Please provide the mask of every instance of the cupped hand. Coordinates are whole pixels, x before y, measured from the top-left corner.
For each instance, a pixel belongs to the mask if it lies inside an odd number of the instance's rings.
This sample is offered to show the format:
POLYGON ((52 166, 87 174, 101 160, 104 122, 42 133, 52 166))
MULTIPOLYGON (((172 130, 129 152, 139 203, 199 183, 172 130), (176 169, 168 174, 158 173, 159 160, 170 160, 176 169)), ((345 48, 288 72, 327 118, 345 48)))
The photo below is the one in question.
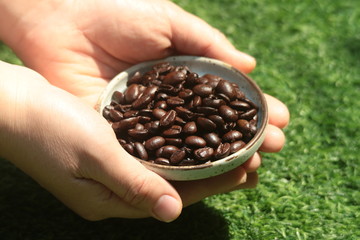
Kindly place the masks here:
MULTIPOLYGON (((68 143, 69 150, 73 155, 67 153, 66 159, 80 169, 69 183, 78 184, 88 189, 87 197, 73 200, 70 194, 65 193, 65 197, 57 196, 74 209, 84 201, 89 208, 88 213, 95 209, 92 205, 98 206, 95 200, 102 199, 104 205, 94 212, 91 218, 155 216, 149 209, 156 209, 166 215, 167 220, 176 218, 179 213, 180 197, 184 207, 211 195, 247 187, 254 187, 257 182, 256 170, 261 164, 261 154, 257 153, 244 164, 231 172, 209 179, 187 182, 171 182, 176 191, 165 181, 144 168, 120 149, 116 140, 106 124, 91 108, 86 108, 77 98, 83 99, 92 108, 103 88, 114 75, 128 67, 139 62, 162 58, 175 54, 199 55, 219 59, 233 65, 244 72, 249 73, 255 66, 255 60, 248 55, 236 50, 223 35, 200 19, 188 13, 169 1, 161 0, 114 1, 110 0, 86 1, 61 1, 50 7, 34 7, 18 23, 26 22, 23 32, 12 47, 25 64, 40 73, 55 86, 63 89, 79 98, 71 96, 61 91, 61 98, 67 107, 61 107, 56 116, 66 122, 74 117, 77 129, 74 124, 60 135, 58 139, 62 143, 68 143), (74 135, 74 129, 77 134, 75 140, 66 140, 74 135), (155 207, 159 198, 163 204, 155 207), (165 190, 157 190, 160 183, 165 190), (114 205, 119 211, 110 211, 114 205), (100 126, 93 133, 95 125, 100 126), (81 146, 73 145, 74 141, 81 146), (163 198, 159 196, 172 196, 163 198), (126 206, 131 206, 129 211, 126 206)), ((271 96, 267 96, 270 113, 269 125, 266 138, 261 148, 263 152, 277 152, 284 146, 285 138, 280 129, 286 126, 289 120, 289 113, 285 105, 271 96)), ((58 149, 53 155, 60 154, 58 149)))

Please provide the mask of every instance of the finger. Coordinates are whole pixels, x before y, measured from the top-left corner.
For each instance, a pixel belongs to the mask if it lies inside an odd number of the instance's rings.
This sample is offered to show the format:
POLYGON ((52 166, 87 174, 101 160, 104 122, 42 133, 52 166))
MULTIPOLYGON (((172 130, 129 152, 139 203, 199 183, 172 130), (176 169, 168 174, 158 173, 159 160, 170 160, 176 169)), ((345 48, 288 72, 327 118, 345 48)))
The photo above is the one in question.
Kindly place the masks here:
POLYGON ((280 128, 283 128, 287 126, 289 122, 290 116, 290 114, 288 109, 285 104, 280 101, 274 97, 267 94, 265 94, 266 99, 268 107, 269 117, 269 123, 276 126, 280 128))
POLYGON ((220 31, 212 27, 204 21, 197 17, 189 13, 182 11, 174 12, 168 16, 171 18, 173 36, 172 41, 177 51, 183 54, 202 56, 218 59, 227 63, 246 73, 250 72, 256 67, 256 62, 254 58, 247 54, 237 50, 234 47, 220 31))
POLYGON ((241 166, 221 175, 205 179, 183 182, 172 182, 173 186, 177 189, 183 201, 184 206, 187 206, 197 202, 209 196, 217 194, 226 192, 235 187, 241 184, 246 182, 247 175, 243 167, 241 166))
POLYGON ((242 166, 247 173, 255 172, 260 166, 261 164, 261 157, 260 153, 256 152, 253 156, 249 158, 246 162, 242 164, 242 166))
POLYGON ((259 182, 258 172, 252 172, 247 174, 247 179, 245 183, 242 183, 229 190, 229 192, 238 190, 243 189, 248 189, 255 188, 259 182))
POLYGON ((280 152, 285 144, 285 140, 286 142, 285 136, 282 130, 277 127, 273 125, 269 124, 266 128, 265 133, 265 138, 263 143, 259 149, 260 151, 265 152, 280 152))
MULTIPOLYGON (((165 180, 156 174, 146 168, 116 144, 112 146, 97 150, 103 154, 101 154, 104 161, 93 161, 96 163, 91 170, 94 180, 104 184, 109 189, 121 200, 123 205, 131 206, 127 214, 131 213, 135 208, 162 221, 169 222, 175 219, 180 215, 182 207, 181 198, 173 187, 165 180)), ((117 214, 124 214, 124 210, 123 206, 119 205, 117 214)), ((99 156, 94 157, 99 159, 99 156)))

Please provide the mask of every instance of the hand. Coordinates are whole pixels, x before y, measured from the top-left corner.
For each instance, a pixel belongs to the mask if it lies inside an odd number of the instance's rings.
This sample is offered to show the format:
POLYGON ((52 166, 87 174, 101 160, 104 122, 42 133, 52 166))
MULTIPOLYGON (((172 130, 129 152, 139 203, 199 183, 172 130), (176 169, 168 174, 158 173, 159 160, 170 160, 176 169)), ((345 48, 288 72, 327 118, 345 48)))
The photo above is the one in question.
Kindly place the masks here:
MULTIPOLYGON (((93 106, 99 94, 109 79, 122 70, 135 63, 147 60, 165 57, 172 54, 182 54, 201 55, 215 58, 225 61, 246 72, 250 72, 255 66, 255 60, 249 56, 236 50, 223 35, 196 17, 184 11, 168 1, 101 1, 84 2, 78 1, 63 1, 53 6, 38 5, 18 22, 20 26, 25 26, 16 37, 16 41, 7 41, 26 65, 36 70, 44 76, 53 84, 77 96, 93 106), (41 20, 36 16, 42 16, 41 20)), ((93 149, 86 148, 82 154, 78 153, 67 159, 81 169, 89 165, 115 165, 119 168, 103 167, 96 171, 78 171, 75 179, 89 179, 88 183, 93 183, 107 195, 115 196, 123 202, 126 198, 118 188, 134 189, 135 199, 141 198, 142 201, 124 201, 140 210, 135 214, 126 214, 125 205, 119 205, 119 209, 123 208, 124 212, 118 211, 108 212, 112 205, 105 205, 95 212, 96 201, 84 203, 75 199, 68 199, 71 194, 61 193, 69 197, 64 202, 82 215, 92 219, 98 219, 115 216, 120 217, 143 217, 149 215, 155 216, 151 211, 151 206, 155 206, 155 199, 159 199, 161 195, 171 195, 176 201, 172 203, 164 201, 164 206, 157 209, 167 215, 163 220, 174 219, 179 214, 180 194, 184 207, 211 195, 246 187, 254 187, 257 182, 256 170, 261 162, 260 154, 256 154, 240 167, 228 173, 210 179, 188 182, 174 182, 177 193, 167 183, 145 169, 121 150, 112 149, 116 141, 104 126, 97 130, 98 135, 102 129, 107 134, 107 138, 88 139, 87 144, 91 146, 100 145, 105 148, 97 139, 106 139, 108 156, 116 156, 107 161, 93 149), (163 184, 165 191, 158 194, 151 194, 156 185, 163 184), (119 169, 124 164, 119 158, 131 163, 129 168, 119 169), (82 155, 93 156, 91 163, 83 159, 82 155), (112 178, 111 184, 105 184, 106 175, 112 178), (86 214, 78 207, 88 209, 86 214), (115 183, 122 182, 121 188, 115 183)), ((267 130, 267 135, 261 151, 275 152, 283 148, 285 137, 280 129, 288 124, 289 117, 288 110, 281 102, 267 95, 270 113, 270 124, 267 130)), ((78 129, 77 137, 86 140, 89 136, 88 129, 78 129)), ((90 109, 85 110, 85 106, 81 105, 81 112, 90 112, 90 109)), ((92 113, 93 122, 101 121, 92 113)), ((78 150, 72 145, 68 145, 72 151, 78 150)), ((80 106, 78 111, 72 110, 73 114, 79 113, 80 106)), ((71 136, 62 135, 64 140, 71 136)), ((53 192, 60 191, 54 186, 53 192)), ((79 124, 79 128, 85 128, 79 124)))

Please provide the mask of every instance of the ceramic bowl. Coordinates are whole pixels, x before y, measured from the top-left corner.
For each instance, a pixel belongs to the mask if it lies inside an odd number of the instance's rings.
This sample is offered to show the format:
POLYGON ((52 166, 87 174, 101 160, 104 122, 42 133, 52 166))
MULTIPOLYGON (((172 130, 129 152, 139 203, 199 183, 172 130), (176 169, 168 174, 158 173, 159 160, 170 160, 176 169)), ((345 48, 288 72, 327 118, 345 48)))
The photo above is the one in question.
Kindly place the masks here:
POLYGON ((175 56, 164 59, 140 63, 120 73, 111 80, 104 90, 100 97, 96 106, 97 111, 101 114, 105 106, 110 104, 112 95, 115 90, 125 92, 127 80, 136 72, 143 73, 151 69, 154 64, 161 62, 168 62, 175 66, 180 65, 184 65, 188 66, 190 70, 197 73, 201 76, 205 74, 211 74, 219 76, 231 82, 236 83, 245 94, 245 96, 258 106, 258 130, 255 136, 249 141, 245 147, 234 153, 224 158, 208 163, 198 165, 186 166, 169 166, 152 163, 139 159, 138 160, 149 169, 166 179, 181 181, 202 179, 222 174, 239 166, 252 156, 260 148, 265 136, 265 128, 268 122, 268 112, 265 98, 261 90, 255 82, 246 75, 241 72, 230 65, 218 60, 203 57, 185 56, 175 56))

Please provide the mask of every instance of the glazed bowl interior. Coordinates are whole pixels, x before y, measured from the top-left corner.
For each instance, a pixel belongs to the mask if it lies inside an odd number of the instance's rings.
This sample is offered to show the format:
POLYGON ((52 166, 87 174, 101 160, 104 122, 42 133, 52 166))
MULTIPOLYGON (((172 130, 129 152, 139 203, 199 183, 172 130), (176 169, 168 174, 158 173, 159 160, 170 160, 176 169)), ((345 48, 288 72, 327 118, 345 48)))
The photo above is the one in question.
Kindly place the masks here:
POLYGON ((143 164, 149 169, 155 172, 161 176, 169 180, 176 180, 180 181, 202 179, 218 175, 231 170, 242 164, 256 152, 263 142, 265 135, 265 128, 268 122, 268 113, 266 101, 264 95, 261 90, 255 82, 247 76, 231 66, 218 60, 203 57, 187 56, 175 56, 169 58, 141 63, 134 66, 120 73, 111 80, 99 98, 96 108, 101 115, 104 108, 111 103, 112 95, 114 91, 119 91, 124 92, 127 87, 127 81, 137 72, 144 73, 150 70, 153 65, 162 62, 168 62, 175 66, 187 66, 191 71, 196 73, 200 76, 207 74, 211 74, 216 75, 231 82, 236 83, 243 92, 247 98, 257 105, 258 109, 258 113, 257 132, 253 138, 240 150, 224 158, 209 163, 187 166, 180 166, 162 165, 138 159, 143 164))

